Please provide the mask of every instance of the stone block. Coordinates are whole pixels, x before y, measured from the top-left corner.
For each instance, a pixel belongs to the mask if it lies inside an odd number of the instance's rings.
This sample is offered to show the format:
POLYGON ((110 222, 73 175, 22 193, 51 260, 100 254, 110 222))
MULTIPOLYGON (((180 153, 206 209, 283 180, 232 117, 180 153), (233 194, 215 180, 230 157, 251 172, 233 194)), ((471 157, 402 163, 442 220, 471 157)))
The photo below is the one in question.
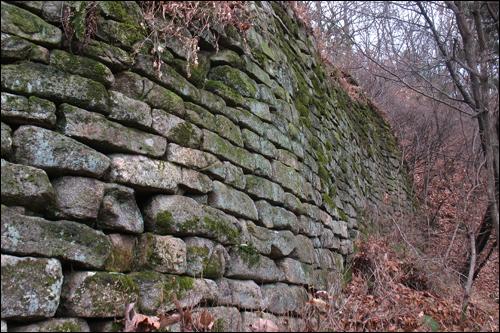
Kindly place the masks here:
POLYGON ((119 272, 127 272, 133 269, 136 244, 138 239, 132 235, 110 234, 106 235, 111 247, 110 255, 106 263, 104 270, 108 271, 119 272))
POLYGON ((314 247, 312 243, 309 238, 303 235, 296 235, 295 240, 296 246, 292 252, 289 256, 290 258, 295 259, 303 263, 314 264, 314 247))
POLYGON ((84 57, 75 55, 59 50, 53 50, 50 55, 50 65, 62 71, 72 74, 88 78, 101 83, 107 88, 110 88, 115 82, 113 74, 108 67, 97 61, 84 57))
POLYGON ((266 311, 276 315, 285 314, 289 314, 299 309, 298 308, 298 300, 295 295, 287 284, 283 283, 277 283, 273 284, 264 284, 261 288, 263 298, 263 302, 267 305, 266 311))
POLYGON ((266 158, 261 155, 257 154, 253 154, 255 162, 255 168, 253 173, 257 176, 259 176, 269 178, 272 176, 272 169, 271 164, 266 158))
POLYGON ((244 107, 246 109, 256 116, 266 121, 271 121, 271 116, 270 112, 269 107, 266 103, 261 102, 251 98, 245 98, 244 107))
POLYGON ((274 160, 271 163, 272 169, 272 173, 271 180, 281 185, 285 190, 290 191, 301 199, 305 200, 306 197, 302 190, 301 185, 300 179, 297 172, 293 168, 286 166, 282 163, 278 161, 274 160))
POLYGON ((160 235, 169 234, 179 236, 196 236, 212 238, 224 244, 233 244, 240 236, 236 227, 237 220, 228 216, 221 211, 214 209, 203 209, 197 202, 190 198, 176 195, 157 195, 148 200, 143 208, 144 221, 146 230, 160 235))
POLYGON ((67 219, 81 222, 93 227, 98 215, 105 188, 105 183, 99 181, 91 178, 67 176, 63 176, 52 180, 52 184, 55 194, 55 200, 53 204, 47 208, 47 212, 51 218, 58 219, 67 219))
POLYGON ((292 194, 290 193, 285 193, 285 200, 283 206, 285 208, 291 211, 297 215, 301 215, 305 213, 305 209, 300 200, 292 194))
POLYGON ((1 111, 2 121, 17 124, 26 124, 35 125, 47 128, 52 128, 56 122, 56 108, 55 104, 47 100, 32 96, 29 98, 22 96, 1 92, 1 111))
POLYGON ((58 110, 59 119, 55 129, 59 132, 102 151, 110 151, 124 153, 131 153, 145 155, 158 158, 164 156, 166 149, 167 141, 164 137, 144 132, 134 128, 129 128, 115 122, 107 120, 104 116, 91 112, 66 104, 62 104, 58 110))
POLYGON ((63 331, 67 329, 76 332, 91 332, 88 324, 86 320, 82 318, 52 318, 50 319, 44 320, 33 324, 20 326, 13 328, 9 328, 9 332, 52 332, 63 331))
POLYGON ((219 160, 212 154, 200 151, 195 149, 187 148, 178 145, 174 143, 169 143, 167 147, 167 160, 170 162, 182 165, 192 169, 202 169, 214 164, 219 160))
POLYGON ((260 310, 264 308, 261 290, 255 282, 250 280, 235 280, 224 278, 220 278, 215 281, 219 289, 219 304, 227 306, 234 306, 239 309, 250 310, 260 310))
POLYGON ((27 166, 10 163, 3 159, 1 161, 1 203, 10 206, 23 206, 32 211, 42 212, 45 208, 53 202, 54 198, 54 190, 47 175, 43 170, 27 166))
POLYGON ((226 266, 226 271, 224 276, 228 278, 247 280, 252 280, 258 283, 269 283, 282 281, 284 277, 273 260, 261 255, 255 250, 247 246, 241 245, 232 247, 229 253, 231 259, 228 266, 226 266))
POLYGON ((182 274, 186 272, 187 265, 186 256, 186 245, 181 239, 170 236, 165 236, 155 235, 148 232, 140 235, 138 239, 138 243, 134 265, 136 270, 153 270, 161 273, 182 274))
POLYGON ((163 312, 168 312, 177 308, 173 300, 175 294, 181 306, 183 308, 191 308, 196 307, 203 299, 210 302, 217 301, 219 292, 217 285, 213 280, 207 279, 195 279, 191 277, 162 274, 152 271, 146 271, 128 274, 139 288, 140 292, 137 312, 147 315, 156 315, 163 312))
POLYGON ((272 206, 266 200, 262 200, 255 203, 258 211, 259 222, 262 226, 273 229, 286 229, 291 231, 295 234, 297 234, 299 229, 299 224, 296 216, 292 213, 281 207, 272 206))
POLYGON ((309 237, 315 237, 320 236, 323 232, 324 227, 323 226, 320 222, 316 222, 306 216, 302 215, 298 217, 299 225, 299 232, 309 237))
POLYGON ((225 174, 224 183, 241 190, 245 189, 246 183, 246 181, 242 168, 233 165, 229 162, 225 161, 223 163, 225 171, 225 174))
POLYGON ((196 193, 200 193, 205 194, 213 189, 212 180, 206 175, 197 171, 186 168, 182 168, 182 176, 181 180, 178 184, 183 186, 183 188, 187 188, 187 191, 196 193))
POLYGON ((333 269, 337 267, 335 265, 336 261, 331 251, 327 249, 314 249, 314 259, 315 263, 319 268, 324 269, 333 269))
POLYGON ((56 314, 57 316, 72 317, 83 317, 100 318, 123 317, 125 313, 126 306, 130 303, 137 302, 139 295, 139 289, 132 279, 127 275, 120 273, 99 272, 93 271, 74 271, 65 275, 62 288, 60 306, 56 314))
POLYGON ((228 140, 232 143, 240 147, 243 147, 243 140, 241 132, 239 127, 234 124, 231 120, 222 115, 215 115, 215 124, 217 133, 228 140))
POLYGON ((100 178, 109 167, 109 158, 102 154, 75 140, 58 133, 54 132, 34 126, 21 126, 13 133, 13 146, 12 161, 16 163, 33 166, 45 170, 49 175, 66 174, 85 176, 100 178))
POLYGON ((152 118, 151 107, 147 104, 143 102, 135 100, 115 91, 110 91, 109 94, 110 105, 108 119, 114 120, 127 126, 136 127, 140 129, 148 130, 152 124, 152 118))
POLYGON ((104 86, 100 83, 83 77, 62 72, 52 67, 37 63, 28 63, 30 62, 2 66, 1 75, 1 88, 13 93, 28 96, 32 95, 49 100, 57 104, 62 103, 66 103, 80 107, 87 110, 94 111, 104 114, 108 114, 108 94, 104 86))
POLYGON ((3 252, 15 255, 24 256, 30 255, 51 258, 57 258, 64 262, 73 263, 75 267, 81 267, 89 269, 103 269, 106 261, 110 254, 110 245, 105 235, 100 231, 95 230, 81 223, 66 221, 51 221, 38 217, 20 215, 12 210, 4 208, 1 215, 1 244, 3 252))
POLYGON ((203 133, 197 126, 185 121, 177 116, 169 114, 165 111, 160 109, 152 109, 152 115, 153 121, 152 130, 161 135, 167 138, 169 142, 173 142, 181 146, 197 149, 199 148, 201 139, 203 137, 203 133))
POLYGON ((99 229, 110 230, 129 233, 139 234, 144 231, 144 224, 142 215, 137 205, 133 189, 117 184, 106 184, 97 219, 96 226, 99 229))
POLYGON ((49 50, 44 47, 31 43, 27 40, 20 37, 1 32, 1 55, 2 59, 6 62, 25 61, 29 60, 46 64, 48 64, 50 60, 50 55, 49 50))
POLYGON ((256 197, 260 199, 265 199, 274 204, 283 204, 285 200, 285 193, 282 188, 278 185, 264 178, 259 177, 252 175, 245 175, 246 182, 245 191, 250 195, 256 197))
POLYGON ((281 269, 284 278, 283 282, 295 284, 301 284, 303 285, 312 284, 313 280, 313 266, 309 265, 290 258, 281 258, 276 261, 276 264, 280 270, 281 269))
POLYGON ((252 172, 255 168, 255 162, 250 153, 242 148, 232 145, 228 140, 224 139, 217 135, 207 130, 203 130, 203 139, 201 145, 201 149, 209 152, 213 154, 222 159, 230 161, 232 163, 241 167, 248 172, 252 172))
POLYGON ((163 74, 159 75, 157 70, 153 65, 154 60, 151 56, 139 53, 135 58, 135 62, 133 68, 138 74, 142 75, 155 82, 167 89, 172 91, 187 100, 198 101, 200 100, 200 92, 196 87, 175 71, 172 67, 164 63, 161 66, 160 72, 163 74))
POLYGON ((258 212, 252 199, 246 194, 230 187, 218 181, 213 181, 213 191, 209 193, 208 201, 210 206, 221 210, 237 217, 241 217, 253 220, 258 220, 258 212))
POLYGON ((243 129, 242 132, 245 148, 251 151, 256 152, 268 158, 275 158, 277 155, 277 150, 271 142, 247 129, 243 129))
POLYGON ((10 127, 2 122, 1 123, 1 155, 2 157, 10 155, 12 147, 12 136, 11 138, 12 131, 10 127))
POLYGON ((248 75, 241 71, 235 68, 233 68, 227 65, 218 66, 211 69, 208 76, 209 79, 215 81, 219 81, 228 86, 232 88, 237 92, 243 96, 256 99, 260 97, 258 86, 255 81, 251 79, 248 75))
POLYGON ((39 17, 26 10, 7 3, 1 3, 2 17, 2 32, 18 36, 49 48, 59 48, 61 44, 62 33, 60 29, 46 22, 39 17))
POLYGON ((219 130, 215 123, 215 116, 210 112, 204 108, 199 106, 199 105, 188 102, 185 102, 184 105, 186 112, 184 119, 189 122, 195 124, 200 127, 207 129, 211 131, 218 132, 219 130))
MULTIPOLYGON (((205 89, 219 96, 223 99, 223 100, 227 106, 243 106, 244 102, 244 97, 240 95, 237 91, 221 82, 209 80, 205 82, 204 89, 205 89)), ((206 92, 203 90, 200 91, 201 95, 201 103, 208 107, 207 103, 204 103, 205 96, 206 92)), ((222 110, 216 110, 221 113, 225 111, 222 110)))
POLYGON ((184 239, 187 251, 187 267, 186 274, 189 276, 201 276, 212 279, 221 277, 224 273, 226 265, 229 260, 230 259, 226 249, 221 245, 211 240, 197 237, 188 237, 184 239))
POLYGON ((104 178, 110 182, 114 182, 134 188, 136 190, 143 191, 173 193, 177 191, 178 185, 182 178, 181 168, 169 162, 153 159, 143 156, 119 154, 111 154, 109 157, 111 162, 110 167, 104 178))
POLYGON ((82 50, 82 55, 93 59, 105 65, 114 72, 116 72, 130 68, 132 65, 132 60, 126 51, 114 46, 95 40, 90 40, 89 44, 82 50))
MULTIPOLYGON (((52 259, 28 257, 19 257, 3 254, 1 256, 1 267, 2 275, 1 284, 2 296, 1 309, 2 319, 11 320, 38 320, 53 317, 59 305, 59 301, 63 279, 61 263, 57 259, 52 259)), ((2 241, 4 235, 2 222, 2 241)))

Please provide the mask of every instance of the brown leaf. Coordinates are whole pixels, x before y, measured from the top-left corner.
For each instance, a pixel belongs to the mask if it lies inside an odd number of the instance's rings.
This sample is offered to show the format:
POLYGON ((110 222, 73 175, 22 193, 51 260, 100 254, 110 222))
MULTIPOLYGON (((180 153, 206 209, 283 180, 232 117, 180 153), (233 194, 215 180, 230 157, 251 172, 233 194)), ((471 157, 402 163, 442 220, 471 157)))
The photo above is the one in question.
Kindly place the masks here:
POLYGON ((170 316, 168 316, 164 314, 159 314, 158 316, 160 319, 160 328, 167 327, 165 326, 170 326, 180 321, 181 317, 179 314, 174 314, 170 316))
POLYGON ((214 324, 214 320, 210 313, 205 310, 204 309, 199 318, 197 318, 194 322, 195 327, 200 331, 211 330, 214 324))
POLYGON ((156 320, 150 317, 141 314, 137 314, 137 326, 136 331, 139 332, 150 332, 152 328, 156 329, 160 329, 160 323, 156 320))

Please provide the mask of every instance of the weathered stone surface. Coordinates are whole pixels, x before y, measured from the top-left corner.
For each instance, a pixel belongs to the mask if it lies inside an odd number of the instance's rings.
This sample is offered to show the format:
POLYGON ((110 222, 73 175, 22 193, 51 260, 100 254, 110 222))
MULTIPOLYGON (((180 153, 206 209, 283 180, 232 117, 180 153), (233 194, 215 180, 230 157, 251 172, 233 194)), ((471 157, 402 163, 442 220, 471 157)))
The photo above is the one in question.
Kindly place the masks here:
POLYGON ((299 227, 299 232, 309 237, 315 237, 320 236, 323 232, 324 227, 323 226, 320 222, 316 222, 306 216, 302 215, 298 217, 299 227))
POLYGON ((286 149, 290 151, 292 150, 291 142, 289 138, 278 130, 276 127, 268 123, 263 123, 264 131, 264 137, 266 138, 278 147, 286 149))
POLYGON ((254 174, 257 176, 265 177, 270 178, 272 175, 272 169, 271 164, 266 158, 261 155, 257 154, 253 154, 255 162, 255 167, 254 174))
POLYGON ((242 56, 242 57, 246 64, 245 68, 246 70, 249 74, 249 76, 256 80, 257 82, 261 82, 270 87, 272 86, 270 78, 268 74, 263 70, 254 62, 253 62, 249 56, 245 55, 242 56))
POLYGON ((285 190, 290 191, 297 196, 302 199, 306 199, 305 195, 302 190, 301 185, 300 179, 297 172, 293 168, 286 166, 282 163, 278 161, 274 160, 271 163, 272 169, 272 173, 271 180, 281 185, 285 190))
POLYGON ((50 57, 50 65, 62 71, 88 78, 101 83, 107 88, 110 88, 114 83, 114 77, 110 69, 106 66, 97 61, 83 57, 74 55, 60 50, 52 50, 50 57))
POLYGON ((196 169, 202 169, 207 167, 217 162, 218 160, 214 155, 194 149, 182 147, 174 143, 169 143, 167 147, 167 160, 171 162, 185 166, 189 168, 196 169))
POLYGON ((266 320, 265 324, 269 323, 266 321, 268 320, 275 324, 278 328, 278 332, 290 332, 299 331, 301 330, 287 330, 285 324, 284 326, 285 321, 280 322, 280 320, 275 315, 265 312, 260 312, 254 311, 250 312, 242 311, 241 314, 242 323, 241 324, 242 329, 241 332, 253 332, 257 330, 265 331, 271 329, 272 325, 265 325, 259 326, 260 320, 266 320))
POLYGON ((137 285, 140 291, 138 310, 139 313, 149 315, 155 315, 162 312, 168 312, 177 308, 173 300, 175 294, 182 308, 191 307, 195 307, 202 300, 213 301, 217 301, 219 292, 217 286, 213 280, 205 279, 196 279, 186 276, 179 276, 164 274, 152 271, 145 271, 143 272, 131 273, 130 276, 137 285))
POLYGON ((252 113, 258 117, 262 119, 267 121, 271 121, 271 115, 269 110, 269 106, 266 104, 250 98, 245 98, 244 107, 252 113))
POLYGON ((3 252, 20 256, 33 255, 51 258, 57 258, 65 261, 74 263, 76 267, 80 267, 92 269, 102 269, 110 253, 110 245, 104 234, 85 225, 80 223, 67 221, 49 221, 39 217, 25 216, 4 207, 1 216, 1 244, 3 252))
POLYGON ((12 136, 12 131, 10 127, 2 122, 1 123, 1 155, 2 157, 10 155, 12 146, 12 139, 11 134, 12 136))
POLYGON ((21 61, 30 60, 43 63, 48 64, 50 60, 50 55, 49 50, 44 47, 31 43, 29 41, 14 35, 7 34, 2 32, 1 35, 1 54, 2 60, 6 62, 21 61))
POLYGON ((336 259, 334 257, 331 251, 327 249, 314 249, 314 262, 316 266, 322 269, 331 269, 335 268, 336 259))
POLYGON ((296 235, 295 238, 296 247, 289 256, 290 258, 295 259, 301 262, 309 264, 314 264, 314 248, 312 243, 309 238, 303 235, 296 235))
POLYGON ((122 272, 126 272, 132 270, 134 262, 135 250, 137 239, 135 236, 129 235, 115 234, 106 235, 111 247, 110 255, 106 262, 105 271, 122 272))
POLYGON ((290 258, 277 259, 276 264, 280 270, 281 268, 284 279, 284 282, 296 284, 312 284, 313 274, 313 268, 309 265, 290 258))
POLYGON ((239 147, 232 145, 230 142, 211 132, 203 129, 203 140, 201 144, 201 149, 209 152, 221 158, 241 167, 245 170, 249 172, 253 171, 255 167, 255 161, 251 157, 251 153, 239 147))
POLYGON ((282 257, 287 256, 298 246, 297 241, 295 237, 292 232, 287 230, 281 231, 272 231, 269 237, 269 241, 271 245, 271 251, 269 255, 270 258, 275 259, 282 257))
POLYGON ((283 283, 276 283, 274 284, 266 284, 261 287, 262 294, 263 298, 263 301, 267 306, 265 310, 274 314, 287 314, 299 309, 297 308, 298 300, 295 295, 287 284, 283 283))
MULTIPOLYGON (((126 51, 114 46, 98 41, 94 40, 90 40, 88 45, 82 50, 82 55, 93 59, 105 65, 113 71, 118 71, 130 68, 132 65, 132 60, 126 51)), ((76 43, 76 41, 73 45, 73 47, 77 47, 76 43)))
POLYGON ((48 128, 52 128, 56 121, 56 114, 55 116, 56 109, 55 104, 47 100, 32 96, 28 99, 27 97, 1 92, 1 112, 2 120, 10 123, 21 124, 30 124, 48 128))
POLYGON ((104 193, 105 184, 97 180, 91 178, 64 176, 52 180, 52 184, 55 194, 55 201, 48 209, 48 213, 51 218, 75 220, 86 224, 93 227, 98 215, 104 193))
MULTIPOLYGON (((244 98, 237 91, 221 82, 209 80, 205 82, 204 88, 209 91, 221 97, 225 103, 229 106, 243 106, 244 102, 244 98)), ((204 92, 203 90, 199 92, 203 93, 202 94, 202 104, 204 97, 204 92)), ((219 112, 223 112, 223 110, 218 110, 219 112)))
POLYGON ((225 278, 220 278, 215 281, 219 289, 219 304, 230 306, 235 306, 239 309, 252 310, 260 310, 266 307, 262 302, 262 295, 261 290, 255 282, 250 280, 240 281, 242 280, 233 280, 225 278))
POLYGON ((137 286, 129 276, 120 273, 116 273, 89 271, 78 272, 74 271, 65 275, 62 288, 60 306, 57 312, 57 316, 92 317, 107 318, 124 316, 126 307, 130 303, 136 302, 139 297, 139 290, 137 286))
POLYGON ((185 102, 184 104, 186 111, 185 120, 186 120, 202 128, 207 129, 211 131, 218 132, 219 128, 215 124, 215 116, 210 112, 204 108, 197 105, 189 102, 185 102))
POLYGON ((117 154, 109 155, 111 163, 110 169, 105 176, 107 181, 119 183, 141 191, 145 191, 173 193, 176 192, 178 185, 182 178, 181 168, 169 162, 158 160, 148 158, 144 156, 117 154))
POLYGON ((344 221, 336 221, 332 219, 327 219, 325 223, 324 221, 326 227, 330 228, 333 232, 334 234, 342 238, 349 238, 347 227, 347 223, 344 221))
POLYGON ((211 315, 212 318, 216 318, 214 322, 213 331, 222 332, 241 332, 243 328, 242 323, 241 317, 238 308, 234 307, 216 306, 218 307, 210 307, 206 308, 207 312, 211 315))
POLYGON ((234 225, 238 221, 232 220, 220 211, 216 210, 207 211, 201 208, 199 204, 191 198, 175 195, 170 196, 166 195, 158 195, 151 198, 144 206, 143 211, 145 226, 145 230, 158 234, 168 234, 180 236, 197 236, 213 238, 222 243, 230 242, 234 244, 238 237, 238 231, 234 225))
POLYGON ((116 91, 110 91, 109 94, 110 105, 108 118, 116 121, 128 126, 136 127, 142 129, 149 129, 152 124, 152 118, 151 107, 147 104, 143 102, 132 99, 116 91))
POLYGON ((144 230, 144 225, 143 218, 135 200, 134 190, 124 186, 116 184, 105 184, 104 195, 101 202, 97 219, 96 226, 99 229, 110 230, 131 233, 142 233, 144 230))
POLYGON ((226 49, 222 50, 221 50, 217 53, 213 54, 210 58, 211 64, 214 68, 216 66, 227 65, 238 69, 242 69, 245 65, 245 63, 237 53, 233 51, 226 49))
POLYGON ((43 170, 27 166, 9 163, 2 158, 1 163, 1 203, 10 206, 23 206, 32 211, 43 211, 47 205, 51 204, 54 199, 54 190, 47 175, 43 170))
POLYGON ((58 110, 59 119, 56 128, 61 133, 78 140, 101 151, 108 151, 140 154, 158 158, 163 156, 166 150, 167 140, 163 137, 140 131, 134 128, 129 128, 117 123, 108 120, 102 115, 91 112, 66 104, 62 104, 58 110))
POLYGON ((239 167, 233 165, 229 162, 225 161, 223 163, 225 171, 224 173, 225 177, 224 179, 224 183, 241 190, 245 189, 246 184, 246 180, 244 174, 243 169, 239 167))
POLYGON ((288 211, 281 207, 272 206, 266 200, 262 200, 255 203, 258 211, 259 223, 263 226, 273 229, 284 229, 291 230, 294 234, 298 234, 299 226, 297 218, 294 214, 288 211))
POLYGON ((226 268, 225 277, 229 278, 247 280, 252 280, 258 283, 263 283, 276 282, 280 281, 284 278, 273 260, 259 254, 256 250, 249 248, 249 246, 240 245, 232 247, 229 253, 231 260, 229 264, 226 268))
POLYGON ((285 193, 282 188, 278 185, 264 178, 259 177, 252 175, 245 175, 246 182, 245 191, 252 196, 254 196, 260 199, 265 199, 274 204, 283 204, 285 200, 285 193))
POLYGON ((217 129, 217 133, 239 147, 243 147, 243 140, 240 128, 227 118, 221 115, 215 115, 215 125, 217 129))
POLYGON ((63 331, 67 330, 71 332, 91 332, 88 324, 86 320, 81 318, 52 318, 32 324, 13 328, 9 328, 9 332, 50 332, 63 331))
POLYGON ((254 203, 249 196, 242 192, 236 190, 218 181, 213 181, 213 191, 209 193, 208 201, 210 206, 220 209, 223 211, 236 216, 247 218, 251 220, 258 220, 258 213, 254 203))
MULTIPOLYGON (((1 307, 2 319, 29 320, 37 320, 54 316, 56 310, 59 305, 59 301, 63 279, 61 263, 55 259, 51 259, 28 257, 19 257, 1 254, 1 265, 2 277, 1 281, 2 298, 1 307)), ((2 251, 3 249, 3 220, 2 222, 2 251)))
POLYGON ((68 174, 86 176, 100 178, 109 166, 109 158, 85 145, 63 135, 44 129, 34 126, 21 126, 13 133, 13 149, 12 158, 13 162, 33 166, 44 170, 49 174, 68 174))
POLYGON ((277 155, 277 150, 272 143, 271 143, 266 139, 258 135, 247 129, 243 129, 242 132, 245 148, 251 151, 256 152, 268 158, 275 158, 277 155))
POLYGON ((340 241, 338 237, 334 235, 332 231, 329 229, 325 228, 319 239, 320 239, 321 246, 324 248, 333 249, 339 249, 340 247, 340 241))
POLYGON ((104 86, 100 83, 80 76, 68 74, 48 66, 42 64, 32 63, 21 63, 10 65, 2 66, 1 75, 1 84, 2 90, 6 90, 13 93, 23 95, 33 95, 59 103, 68 103, 89 110, 99 112, 104 114, 108 114, 108 94, 104 86))
POLYGON ((2 17, 1 31, 7 33, 15 35, 50 48, 60 47, 62 34, 60 29, 44 21, 39 17, 21 8, 5 3, 1 3, 2 17))
POLYGON ((203 136, 203 132, 196 126, 174 115, 171 115, 160 109, 152 109, 152 115, 153 121, 152 130, 161 135, 167 138, 169 142, 174 142, 181 146, 197 149, 199 148, 201 139, 203 136))
POLYGON ((171 67, 166 64, 161 64, 161 71, 162 75, 159 77, 157 69, 153 67, 153 59, 150 55, 139 54, 135 56, 134 71, 142 75, 172 91, 188 100, 196 101, 200 101, 200 93, 198 89, 179 74, 171 67))
POLYGON ((182 168, 182 180, 178 183, 184 187, 182 188, 187 188, 189 192, 200 193, 204 194, 212 190, 213 188, 212 180, 206 175, 191 169, 186 168, 182 168))
POLYGON ((302 204, 299 199, 292 194, 290 193, 285 193, 285 201, 283 205, 284 207, 285 208, 289 210, 298 215, 304 214, 305 210, 302 204))
POLYGON ((300 170, 297 157, 293 154, 283 149, 278 149, 277 155, 276 156, 277 160, 288 166, 293 168, 298 171, 300 170))
MULTIPOLYGON (((219 114, 226 108, 226 103, 223 98, 222 98, 218 96, 217 95, 205 90, 200 90, 200 102, 201 106, 205 107, 210 111, 214 113, 219 114)), ((206 83, 203 84, 206 85, 206 83)))
POLYGON ((248 75, 237 69, 225 65, 223 66, 219 66, 211 69, 208 77, 210 80, 219 81, 235 90, 240 94, 246 97, 257 99, 261 96, 260 95, 258 87, 254 80, 250 79, 248 75))
POLYGON ((112 20, 106 20, 102 19, 97 22, 96 37, 99 39, 123 49, 127 51, 132 51, 133 45, 144 40, 146 36, 145 30, 138 24, 132 24, 119 22, 112 20))
POLYGON ((187 264, 186 259, 186 245, 181 239, 170 236, 162 236, 146 233, 139 236, 136 254, 135 266, 136 270, 153 270, 161 273, 184 274, 186 271, 187 264))
POLYGON ((226 265, 229 260, 230 259, 226 249, 221 245, 208 239, 196 237, 188 237, 184 239, 186 245, 187 253, 186 259, 187 261, 187 267, 186 274, 189 276, 201 276, 212 279, 221 277, 224 273, 226 265))

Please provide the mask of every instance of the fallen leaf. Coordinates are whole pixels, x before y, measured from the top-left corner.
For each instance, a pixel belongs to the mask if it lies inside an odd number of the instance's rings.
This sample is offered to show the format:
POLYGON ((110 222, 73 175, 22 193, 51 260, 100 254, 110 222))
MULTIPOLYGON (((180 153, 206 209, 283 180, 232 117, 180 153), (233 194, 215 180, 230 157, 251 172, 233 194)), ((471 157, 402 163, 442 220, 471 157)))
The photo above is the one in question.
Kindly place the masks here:
POLYGON ((174 314, 170 316, 168 316, 164 314, 159 314, 158 316, 160 320, 160 328, 167 327, 165 326, 170 326, 180 321, 181 317, 179 314, 174 314))

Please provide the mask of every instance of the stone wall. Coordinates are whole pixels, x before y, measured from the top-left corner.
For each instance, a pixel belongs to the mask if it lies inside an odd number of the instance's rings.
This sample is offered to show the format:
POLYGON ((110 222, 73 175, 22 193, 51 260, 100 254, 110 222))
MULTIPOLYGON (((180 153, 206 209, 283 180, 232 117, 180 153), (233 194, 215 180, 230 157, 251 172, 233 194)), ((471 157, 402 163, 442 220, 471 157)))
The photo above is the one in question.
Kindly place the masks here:
MULTIPOLYGON (((131 54, 146 40, 145 22, 139 6, 134 2, 116 2, 112 12, 100 18, 96 37, 79 54, 77 44, 67 42, 59 24, 62 3, 53 1, 2 1, 1 74, 1 200, 2 330, 7 326, 10 331, 69 329, 77 331, 118 329, 112 318, 122 317, 127 303, 135 301, 137 311, 148 316, 174 309, 174 293, 183 306, 204 305, 217 320, 215 329, 246 330, 259 309, 264 311, 264 317, 283 324, 285 314, 300 317, 302 303, 308 299, 308 290, 328 289, 342 282, 338 278, 355 251, 352 240, 372 223, 374 213, 384 216, 396 213, 393 208, 410 209, 409 188, 395 140, 387 123, 369 106, 354 102, 327 73, 318 54, 314 38, 284 3, 249 2, 250 12, 256 23, 241 35, 231 27, 219 37, 220 51, 207 33, 200 38, 199 65, 186 72, 186 50, 173 38, 162 54, 161 76, 154 66, 147 41, 136 55, 131 54)), ((300 319, 290 319, 288 323, 297 329, 300 319)))

